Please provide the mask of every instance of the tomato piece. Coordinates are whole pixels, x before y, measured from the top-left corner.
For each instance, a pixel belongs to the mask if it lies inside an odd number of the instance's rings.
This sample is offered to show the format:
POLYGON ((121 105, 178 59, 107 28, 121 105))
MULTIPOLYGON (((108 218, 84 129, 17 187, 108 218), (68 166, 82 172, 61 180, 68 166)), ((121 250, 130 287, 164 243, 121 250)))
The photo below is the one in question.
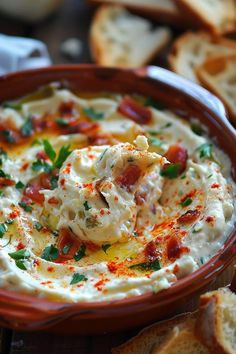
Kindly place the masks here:
POLYGON ((128 118, 139 124, 147 124, 151 122, 152 115, 150 109, 143 106, 138 103, 129 96, 125 96, 120 103, 118 107, 118 112, 122 114, 128 118))
POLYGON ((174 144, 170 146, 168 150, 164 156, 167 158, 170 163, 179 164, 180 167, 178 172, 180 174, 185 171, 187 163, 188 155, 186 148, 185 148, 180 144, 174 144))
POLYGON ((189 251, 188 247, 186 247, 182 246, 181 242, 177 237, 173 236, 168 240, 167 245, 167 255, 168 259, 173 260, 180 258, 180 256, 184 253, 190 252, 189 251))
POLYGON ((79 250, 82 244, 81 242, 70 229, 66 228, 61 228, 59 232, 58 242, 57 247, 58 245, 59 253, 60 257, 56 260, 59 261, 59 262, 65 260, 73 259, 74 254, 79 250), (65 249, 66 247, 66 251, 65 253, 65 249))
POLYGON ((123 173, 116 178, 116 182, 120 185, 120 187, 127 189, 130 192, 132 188, 141 176, 141 169, 136 165, 128 165, 126 169, 123 172, 123 173))
POLYGON ((11 186, 15 185, 15 181, 9 178, 4 177, 0 177, 0 186, 11 186))
POLYGON ((92 122, 82 121, 80 123, 63 128, 64 135, 65 134, 69 134, 67 135, 79 133, 87 135, 95 134, 95 132, 99 129, 99 125, 96 123, 92 122))
POLYGON ((145 247, 144 254, 145 252, 145 257, 147 258, 149 262, 152 262, 157 259, 160 254, 159 253, 157 250, 157 247, 154 241, 150 241, 145 247))
POLYGON ((39 192, 43 189, 39 182, 38 178, 37 180, 31 181, 26 187, 24 191, 23 197, 25 201, 25 197, 26 199, 27 197, 28 201, 35 202, 39 204, 42 204, 44 201, 44 195, 39 192))
POLYGON ((62 102, 59 107, 58 110, 61 115, 71 116, 73 113, 74 106, 74 102, 72 101, 68 101, 66 102, 62 102))
POLYGON ((177 219, 177 222, 182 223, 191 223, 196 221, 200 215, 200 211, 196 209, 194 210, 189 210, 177 219))

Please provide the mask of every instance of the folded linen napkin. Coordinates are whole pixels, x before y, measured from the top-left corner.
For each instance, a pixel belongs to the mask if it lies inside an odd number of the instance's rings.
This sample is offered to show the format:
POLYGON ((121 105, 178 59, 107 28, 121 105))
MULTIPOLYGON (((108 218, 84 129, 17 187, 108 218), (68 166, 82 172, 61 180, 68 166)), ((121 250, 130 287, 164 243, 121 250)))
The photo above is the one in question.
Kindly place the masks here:
POLYGON ((51 61, 46 45, 39 41, 38 40, 20 37, 10 36, 0 34, 0 75, 7 74, 5 73, 21 70, 46 66, 50 65, 51 61))

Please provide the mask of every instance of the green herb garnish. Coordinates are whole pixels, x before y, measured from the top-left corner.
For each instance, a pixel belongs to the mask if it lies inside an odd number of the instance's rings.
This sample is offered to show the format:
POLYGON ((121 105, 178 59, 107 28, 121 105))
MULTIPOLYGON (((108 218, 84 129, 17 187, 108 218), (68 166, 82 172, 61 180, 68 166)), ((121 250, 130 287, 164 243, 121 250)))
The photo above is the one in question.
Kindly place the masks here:
POLYGON ((140 263, 129 266, 130 269, 134 269, 142 271, 150 271, 148 270, 156 271, 161 269, 161 267, 160 263, 158 259, 155 260, 151 262, 148 262, 140 263))
POLYGON ((61 168, 62 165, 68 156, 71 154, 70 145, 64 146, 61 147, 57 156, 56 157, 56 153, 51 144, 48 140, 44 139, 43 141, 44 149, 45 152, 51 161, 53 165, 53 169, 57 168, 61 168))
POLYGON ((8 219, 4 222, 8 225, 10 225, 14 223, 14 219, 9 219, 11 218, 8 219))
POLYGON ((179 204, 183 207, 186 207, 190 205, 192 202, 193 201, 192 198, 188 198, 190 197, 187 198, 182 202, 179 204))
POLYGON ((164 104, 162 102, 154 100, 153 98, 149 97, 148 97, 145 102, 144 105, 146 106, 150 106, 159 110, 164 110, 166 108, 164 104))
POLYGON ((15 139, 11 130, 3 130, 2 133, 3 136, 6 141, 7 142, 13 144, 11 143, 15 143, 15 139))
POLYGON ((7 232, 8 228, 6 224, 5 223, 1 223, 0 226, 0 237, 1 239, 6 232, 7 232))
POLYGON ((34 223, 34 227, 37 231, 41 231, 41 230, 43 226, 42 227, 41 223, 37 222, 34 223))
POLYGON ((79 250, 80 251, 78 251, 75 253, 73 259, 74 257, 75 261, 79 261, 80 260, 84 257, 86 256, 86 246, 83 244, 82 244, 79 250))
POLYGON ((149 144, 152 146, 160 148, 165 142, 155 137, 149 137, 148 140, 149 144))
POLYGON ((26 203, 26 202, 23 201, 18 203, 20 207, 26 211, 27 212, 31 212, 33 209, 31 206, 26 203))
POLYGON ((170 164, 160 171, 160 175, 163 177, 171 179, 177 178, 179 175, 180 168, 180 164, 176 163, 177 164, 173 163, 170 164))
POLYGON ((50 179, 51 190, 52 189, 54 189, 58 187, 58 178, 60 177, 56 176, 52 176, 50 179))
POLYGON ((20 181, 18 181, 15 186, 16 189, 20 189, 24 188, 25 185, 20 181))
POLYGON ((56 155, 56 153, 51 144, 48 140, 44 139, 43 142, 44 150, 46 154, 52 162, 54 162, 56 155))
POLYGON ((95 111, 94 108, 90 107, 83 109, 83 113, 87 116, 92 120, 95 121, 104 119, 104 113, 95 111))
POLYGON ((75 273, 74 275, 73 273, 72 281, 71 279, 70 285, 76 284, 82 281, 87 281, 88 279, 87 277, 81 274, 77 273, 75 273))
POLYGON ((101 247, 105 254, 106 253, 108 252, 106 252, 111 246, 111 244, 103 244, 101 247))
POLYGON ((65 255, 67 255, 72 245, 70 244, 66 245, 63 247, 62 253, 65 255))
POLYGON ((204 143, 195 150, 199 152, 199 157, 202 158, 209 158, 209 159, 213 158, 212 151, 213 153, 213 145, 209 143, 204 143))
POLYGON ((63 118, 58 118, 55 120, 58 125, 61 126, 68 126, 69 123, 67 122, 69 121, 63 118))
POLYGON ((92 207, 89 205, 88 201, 85 201, 83 204, 86 211, 90 210, 92 207))
POLYGON ((202 136, 203 132, 203 130, 200 124, 196 123, 192 123, 191 125, 191 129, 196 135, 201 136, 202 136))
POLYGON ((33 131, 33 124, 32 119, 30 116, 24 123, 21 128, 21 132, 22 136, 27 137, 31 136, 33 131))
POLYGON ((10 253, 8 253, 9 256, 15 260, 17 260, 26 259, 30 257, 30 253, 29 251, 25 249, 23 249, 10 253))
POLYGON ((41 258, 47 260, 47 261, 51 261, 56 260, 59 256, 59 251, 55 246, 51 245, 49 246, 48 246, 43 250, 43 254, 42 252, 41 258))
POLYGON ((42 160, 38 159, 32 163, 31 168, 33 171, 38 172, 42 170, 46 173, 48 173, 52 172, 52 166, 50 165, 46 162, 42 160))

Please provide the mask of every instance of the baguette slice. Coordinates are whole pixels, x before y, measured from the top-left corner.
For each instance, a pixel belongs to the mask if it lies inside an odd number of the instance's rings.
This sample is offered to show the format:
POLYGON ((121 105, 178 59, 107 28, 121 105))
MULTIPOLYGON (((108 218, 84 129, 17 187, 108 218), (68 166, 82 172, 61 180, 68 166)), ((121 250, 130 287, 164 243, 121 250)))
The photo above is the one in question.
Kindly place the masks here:
POLYGON ((186 12, 186 16, 189 16, 192 20, 194 22, 201 27, 205 28, 215 34, 222 34, 235 31, 236 29, 236 5, 235 0, 180 0, 176 0, 176 2, 182 11, 186 12))
POLYGON ((187 32, 177 39, 174 44, 168 59, 171 70, 193 81, 198 82, 199 81, 195 73, 195 68, 203 63, 205 59, 210 57, 217 56, 221 53, 221 55, 226 55, 236 53, 236 42, 232 40, 214 36, 204 32, 198 32, 194 33, 190 32, 187 32))
POLYGON ((179 25, 183 26, 183 20, 180 12, 177 6, 173 0, 144 0, 146 1, 140 0, 88 0, 88 2, 95 5, 98 4, 110 4, 123 6, 130 10, 131 10, 156 20, 159 22, 179 25))
POLYGON ((205 294, 200 297, 200 305, 199 314, 196 321, 195 332, 198 337, 213 353, 226 354, 236 354, 236 295, 226 288, 223 288, 217 291, 213 291, 205 294))
POLYGON ((236 121, 236 52, 234 55, 226 56, 221 56, 208 59, 201 65, 196 69, 196 73, 201 83, 219 97, 224 103, 229 113, 230 118, 234 121, 236 121))
POLYGON ((149 21, 131 14, 126 10, 124 8, 115 6, 102 6, 97 11, 93 20, 90 35, 90 44, 92 55, 96 63, 106 66, 121 67, 129 68, 142 66, 149 62, 153 57, 167 45, 171 37, 170 32, 167 28, 159 27, 158 29, 152 30, 152 26, 149 21))
POLYGON ((193 321, 196 317, 196 313, 188 313, 172 318, 172 319, 160 322, 148 327, 143 330, 136 336, 127 342, 118 347, 112 349, 112 354, 144 354, 151 353, 158 347, 168 338, 174 327, 179 326, 186 321, 188 323, 193 321))
POLYGON ((201 343, 201 342, 194 334, 194 329, 195 321, 192 321, 192 323, 185 323, 184 325, 175 327, 168 339, 160 347, 153 350, 152 354, 207 354, 211 353, 205 345, 201 343))

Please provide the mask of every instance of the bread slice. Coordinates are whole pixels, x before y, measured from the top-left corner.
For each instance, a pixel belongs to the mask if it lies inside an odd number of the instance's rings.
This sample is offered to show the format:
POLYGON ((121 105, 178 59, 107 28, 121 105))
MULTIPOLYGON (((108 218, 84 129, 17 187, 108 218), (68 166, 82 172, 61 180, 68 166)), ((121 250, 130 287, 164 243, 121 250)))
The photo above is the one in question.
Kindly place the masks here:
POLYGON ((202 344, 200 340, 194 335, 194 329, 195 321, 192 321, 192 323, 186 323, 180 326, 175 327, 169 337, 160 347, 153 350, 151 354, 205 354, 209 354, 211 353, 204 344, 202 344))
POLYGON ((196 322, 195 333, 198 337, 213 353, 226 354, 236 354, 236 295, 226 288, 222 288, 221 290, 210 292, 205 294, 200 297, 200 307, 198 316, 196 322))
POLYGON ((196 313, 188 313, 172 318, 172 319, 160 322, 148 327, 141 331, 138 335, 122 345, 118 347, 112 349, 112 354, 144 354, 151 353, 157 348, 168 338, 174 327, 179 326, 186 321, 188 324, 196 318, 196 313))
POLYGON ((181 14, 174 0, 115 0, 88 0, 89 3, 94 4, 113 4, 123 6, 131 10, 156 20, 159 22, 172 24, 183 25, 183 20, 181 14))
POLYGON ((219 97, 224 103, 229 113, 230 118, 234 121, 236 121, 236 52, 234 55, 214 57, 206 60, 203 64, 196 69, 196 73, 201 83, 207 88, 219 97))
POLYGON ((204 62, 206 58, 217 56, 221 53, 221 55, 226 55, 236 53, 236 42, 232 40, 219 37, 213 36, 208 33, 204 32, 187 32, 181 36, 175 41, 168 59, 169 61, 170 68, 177 73, 195 82, 199 82, 195 72, 196 67, 200 65, 204 62))
POLYGON ((96 63, 105 66, 122 67, 129 68, 142 66, 149 62, 154 56, 166 46, 170 39, 170 30, 164 27, 160 27, 156 29, 152 29, 151 23, 147 20, 131 14, 128 11, 121 7, 115 6, 106 6, 104 5, 98 9, 93 20, 90 35, 90 44, 92 55, 96 63))
POLYGON ((236 31, 236 5, 235 0, 180 0, 176 0, 176 2, 182 11, 186 12, 186 16, 188 16, 197 24, 201 27, 205 28, 215 34, 222 34, 234 31, 236 31))

